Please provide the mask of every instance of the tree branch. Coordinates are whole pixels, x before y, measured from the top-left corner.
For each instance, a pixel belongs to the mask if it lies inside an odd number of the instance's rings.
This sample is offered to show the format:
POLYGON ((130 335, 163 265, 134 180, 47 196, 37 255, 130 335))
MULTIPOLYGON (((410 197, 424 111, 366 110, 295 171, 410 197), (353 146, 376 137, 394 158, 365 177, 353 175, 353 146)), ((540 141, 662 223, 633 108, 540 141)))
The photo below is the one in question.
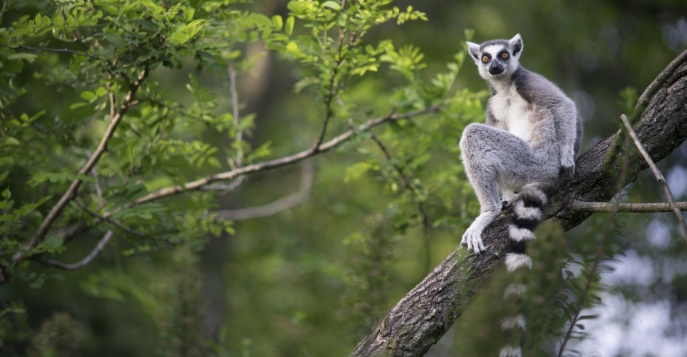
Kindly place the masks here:
MULTIPOLYGON (((631 122, 634 122, 637 117, 643 114, 650 100, 652 99, 659 89, 666 85, 667 82, 671 75, 682 65, 687 62, 687 51, 684 51, 669 64, 666 68, 662 70, 647 88, 643 92, 639 98, 633 110, 631 122)), ((618 155, 622 139, 622 131, 618 131, 619 135, 617 135, 612 143, 611 148, 607 153, 604 165, 606 169, 615 162, 614 161, 618 155)))
POLYGON ((241 167, 217 174, 212 175, 186 183, 182 186, 172 186, 160 189, 138 199, 132 203, 119 209, 121 210, 137 205, 176 195, 185 192, 201 189, 212 182, 231 180, 241 175, 245 175, 265 171, 284 166, 296 163, 305 159, 321 154, 339 146, 353 137, 354 133, 368 130, 373 127, 389 122, 415 117, 426 114, 438 112, 439 106, 432 106, 432 107, 403 114, 392 114, 382 117, 370 119, 356 128, 348 130, 329 140, 320 144, 317 150, 309 149, 291 155, 268 161, 253 164, 241 167))
POLYGON ((105 246, 110 240, 113 234, 112 230, 108 230, 104 235, 98 242, 92 251, 85 257, 81 260, 77 262, 73 263, 64 263, 54 260, 39 260, 37 261, 46 266, 54 267, 65 270, 74 270, 82 268, 88 264, 102 251, 105 246))
POLYGON ((73 200, 72 203, 79 207, 79 208, 93 217, 97 219, 108 223, 114 226, 131 235, 136 236, 140 238, 145 238, 145 236, 141 233, 131 229, 109 218, 109 215, 101 215, 97 213, 92 211, 76 200, 73 200))
MULTIPOLYGON (((604 202, 593 202, 573 201, 571 208, 576 211, 581 211, 595 213, 611 213, 617 205, 617 211, 620 212, 639 213, 660 212, 673 212, 673 208, 670 203, 626 203, 604 202)), ((675 206, 680 210, 687 211, 687 202, 675 202, 675 206)))
POLYGON ((229 209, 216 211, 217 218, 237 221, 265 217, 275 214, 293 207, 305 201, 309 196, 313 179, 313 173, 314 169, 312 160, 305 160, 301 172, 301 179, 298 191, 294 193, 264 205, 260 206, 237 209, 229 209))
POLYGON ((641 115, 650 101, 656 93, 666 82, 670 75, 671 75, 687 61, 687 51, 684 51, 669 64, 652 82, 645 90, 639 98, 634 109, 634 115, 641 115))
POLYGON ((82 177, 86 176, 97 163, 107 148, 108 143, 121 120, 134 103, 134 97, 141 85, 144 79, 148 76, 149 72, 148 68, 144 68, 139 74, 138 78, 131 86, 124 100, 115 116, 110 118, 110 123, 97 148, 83 167, 79 170, 77 178, 73 181, 68 189, 53 207, 29 241, 23 248, 14 255, 13 260, 15 264, 22 260, 25 252, 33 248, 47 233, 49 229, 59 216, 64 208, 76 195, 83 181, 82 177))
MULTIPOLYGON (((391 309, 377 326, 359 342, 352 356, 422 356, 435 344, 462 313, 471 301, 487 284, 501 265, 501 259, 507 250, 508 241, 505 237, 512 212, 506 210, 482 233, 489 252, 479 255, 467 255, 465 250, 454 251, 391 309)), ((682 60, 677 65, 668 67, 655 92, 650 98, 635 127, 637 136, 644 144, 647 152, 655 161, 664 158, 687 139, 687 107, 684 103, 687 93, 687 64, 682 60)), ((617 189, 617 180, 622 169, 615 161, 605 166, 607 153, 621 134, 617 133, 598 143, 577 160, 576 173, 572 180, 563 184, 551 198, 544 217, 560 223, 567 230, 581 224, 592 213, 575 211, 573 201, 608 201, 617 189)), ((627 185, 649 166, 636 150, 625 150, 621 148, 619 153, 627 157, 627 185)), ((687 51, 677 59, 686 59, 687 51)))
POLYGON ((657 181, 662 187, 667 199, 681 226, 686 240, 687 240, 687 224, 679 209, 676 205, 671 191, 664 177, 642 145, 634 131, 626 116, 623 113, 620 118, 637 148, 646 162, 649 166, 657 181))

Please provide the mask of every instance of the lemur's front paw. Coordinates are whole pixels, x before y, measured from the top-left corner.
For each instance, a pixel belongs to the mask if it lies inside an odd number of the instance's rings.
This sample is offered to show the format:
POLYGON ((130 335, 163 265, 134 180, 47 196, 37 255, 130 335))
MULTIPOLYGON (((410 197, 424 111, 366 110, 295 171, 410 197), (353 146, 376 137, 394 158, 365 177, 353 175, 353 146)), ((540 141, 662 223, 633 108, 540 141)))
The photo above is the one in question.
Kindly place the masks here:
POLYGON ((474 251, 475 253, 479 253, 485 251, 485 248, 481 236, 482 231, 471 226, 465 232, 463 236, 461 241, 461 245, 466 246, 468 251, 474 251))

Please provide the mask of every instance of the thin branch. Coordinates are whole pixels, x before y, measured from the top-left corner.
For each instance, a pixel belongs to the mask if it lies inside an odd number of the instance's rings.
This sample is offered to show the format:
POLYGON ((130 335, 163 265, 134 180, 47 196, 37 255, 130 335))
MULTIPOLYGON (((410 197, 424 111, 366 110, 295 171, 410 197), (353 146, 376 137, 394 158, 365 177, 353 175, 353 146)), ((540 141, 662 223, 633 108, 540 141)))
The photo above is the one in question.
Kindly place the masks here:
POLYGON ((41 239, 46 235, 49 229, 59 216, 68 203, 75 197, 83 181, 82 177, 86 176, 96 164, 102 156, 106 149, 109 141, 113 135, 118 125, 125 114, 132 106, 134 102, 134 97, 141 85, 144 79, 148 76, 149 72, 148 68, 144 68, 140 73, 137 79, 131 86, 124 100, 115 116, 111 118, 110 123, 98 146, 92 155, 83 167, 79 170, 77 178, 73 181, 68 189, 51 209, 35 233, 21 251, 15 253, 13 260, 15 264, 24 258, 24 252, 33 248, 37 243, 41 239))
POLYGON ((205 186, 213 182, 231 180, 241 175, 250 174, 269 170, 287 165, 289 165, 328 151, 351 139, 356 132, 361 132, 384 123, 410 118, 430 113, 435 113, 439 111, 439 106, 432 106, 432 107, 403 114, 392 114, 382 117, 371 119, 360 125, 355 129, 350 129, 331 139, 319 145, 316 150, 310 149, 304 150, 295 154, 268 161, 253 164, 234 169, 221 173, 209 176, 189 182, 181 186, 172 186, 160 189, 136 200, 133 203, 123 206, 120 210, 132 207, 133 206, 176 195, 184 192, 202 189, 205 186))
POLYGON ((240 126, 239 119, 239 102, 237 88, 236 73, 233 62, 230 62, 228 68, 230 87, 230 96, 232 105, 232 109, 233 123, 236 131, 236 135, 235 140, 237 144, 236 151, 237 149, 236 159, 235 161, 237 166, 242 166, 243 155, 243 151, 241 145, 243 134, 240 126))
POLYGON ((238 179, 228 184, 215 184, 204 186, 200 189, 202 190, 211 191, 218 191, 229 192, 234 190, 240 186, 242 182, 242 177, 244 176, 240 176, 238 179))
MULTIPOLYGON (((320 146, 324 140, 327 130, 328 124, 332 116, 332 103, 337 93, 336 77, 339 73, 339 68, 344 61, 348 51, 344 54, 342 50, 344 45, 345 33, 342 26, 339 26, 339 32, 338 47, 336 53, 336 57, 333 64, 329 81, 329 89, 325 96, 325 116, 320 133, 317 140, 311 149, 314 152, 320 149, 320 146)), ((344 11, 346 4, 346 0, 343 0, 341 4, 341 11, 344 11)))
POLYGON ((27 46, 25 45, 11 46, 3 44, 0 44, 0 46, 10 49, 15 50, 24 50, 32 52, 42 52, 63 53, 67 53, 79 55, 90 58, 94 56, 84 52, 76 51, 71 49, 65 48, 58 48, 36 47, 27 46))
POLYGON ((623 113, 620 118, 637 148, 649 166, 657 181, 662 187, 668 201, 680 224, 686 241, 687 241, 687 223, 681 213, 675 202, 671 191, 664 177, 642 145, 639 139, 633 129, 626 116, 623 113))
POLYGON ((46 266, 54 267, 59 268, 65 270, 75 270, 83 267, 90 263, 94 258, 98 256, 105 246, 110 240, 113 234, 112 230, 108 230, 104 235, 98 242, 92 251, 85 257, 81 260, 77 262, 73 263, 64 263, 54 260, 39 260, 40 263, 46 266))
MULTIPOLYGON (((235 68, 233 62, 230 62, 228 68, 231 104, 232 108, 232 118, 234 127, 236 131, 235 139, 236 151, 236 157, 233 161, 233 168, 240 167, 243 165, 243 157, 244 155, 242 146, 243 136, 243 130, 241 129, 240 120, 239 100, 238 96, 236 74, 235 68)), ((242 184, 245 176, 239 176, 235 181, 231 183, 226 191, 231 191, 242 184)))
POLYGON ((298 191, 294 193, 264 205, 246 208, 221 210, 215 212, 217 218, 238 221, 270 216, 293 207, 305 201, 309 196, 313 180, 313 173, 314 169, 312 160, 305 160, 301 172, 301 179, 298 191))
MULTIPOLYGON (((618 212, 640 213, 657 212, 673 212, 673 207, 668 203, 625 203, 603 202, 592 202, 574 201, 571 206, 573 210, 578 211, 598 213, 608 213, 612 212, 613 208, 617 206, 618 212)), ((675 202, 676 207, 683 211, 687 211, 687 202, 675 202)))
POLYGON ((131 235, 137 236, 140 238, 145 238, 145 236, 141 233, 131 229, 123 225, 122 224, 111 219, 109 214, 101 215, 97 213, 90 210, 77 200, 73 200, 72 203, 79 207, 79 208, 93 217, 97 219, 108 223, 118 228, 131 235))

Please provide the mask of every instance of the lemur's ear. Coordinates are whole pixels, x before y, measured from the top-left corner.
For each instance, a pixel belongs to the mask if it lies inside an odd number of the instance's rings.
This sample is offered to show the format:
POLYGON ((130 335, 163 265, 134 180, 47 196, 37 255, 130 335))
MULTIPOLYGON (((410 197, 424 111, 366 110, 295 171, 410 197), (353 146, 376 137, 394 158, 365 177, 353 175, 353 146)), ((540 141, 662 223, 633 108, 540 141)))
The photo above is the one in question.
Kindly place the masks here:
POLYGON ((512 56, 519 57, 522 51, 523 47, 523 41, 519 33, 509 40, 509 47, 511 50, 512 56))
POLYGON ((480 51, 480 45, 472 42, 466 41, 466 43, 468 47, 468 51, 470 55, 475 61, 479 61, 480 51))

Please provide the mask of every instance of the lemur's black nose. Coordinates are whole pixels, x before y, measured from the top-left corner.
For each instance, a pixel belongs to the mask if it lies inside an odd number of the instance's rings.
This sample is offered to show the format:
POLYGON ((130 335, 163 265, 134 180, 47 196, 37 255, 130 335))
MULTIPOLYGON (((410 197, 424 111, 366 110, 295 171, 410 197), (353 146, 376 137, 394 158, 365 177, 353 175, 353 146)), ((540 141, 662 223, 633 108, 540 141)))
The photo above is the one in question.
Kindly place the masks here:
POLYGON ((496 63, 492 63, 490 67, 489 68, 489 73, 493 75, 501 74, 503 72, 504 68, 500 64, 496 63))

